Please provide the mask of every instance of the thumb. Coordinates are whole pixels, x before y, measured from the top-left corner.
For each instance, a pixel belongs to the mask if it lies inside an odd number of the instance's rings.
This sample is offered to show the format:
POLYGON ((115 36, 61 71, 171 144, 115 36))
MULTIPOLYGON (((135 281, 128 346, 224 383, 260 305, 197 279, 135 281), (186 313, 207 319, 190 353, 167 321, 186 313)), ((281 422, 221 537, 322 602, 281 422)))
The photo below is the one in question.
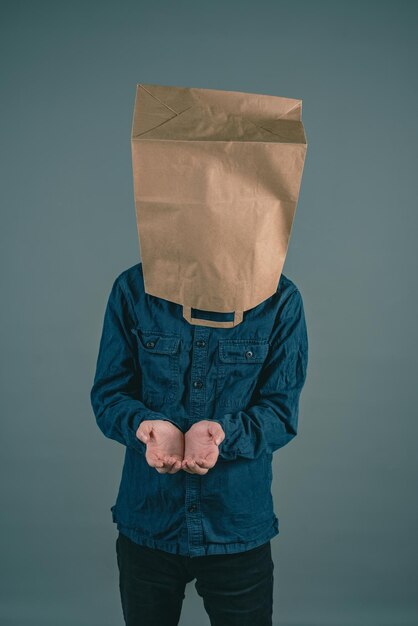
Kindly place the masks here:
POLYGON ((214 423, 209 425, 208 430, 209 432, 212 436, 216 445, 218 445, 224 440, 225 436, 225 434, 220 424, 218 423, 214 423))
POLYGON ((147 420, 148 421, 142 424, 141 424, 137 431, 136 435, 142 442, 146 444, 149 442, 150 438, 150 434, 153 427, 153 425, 147 420))

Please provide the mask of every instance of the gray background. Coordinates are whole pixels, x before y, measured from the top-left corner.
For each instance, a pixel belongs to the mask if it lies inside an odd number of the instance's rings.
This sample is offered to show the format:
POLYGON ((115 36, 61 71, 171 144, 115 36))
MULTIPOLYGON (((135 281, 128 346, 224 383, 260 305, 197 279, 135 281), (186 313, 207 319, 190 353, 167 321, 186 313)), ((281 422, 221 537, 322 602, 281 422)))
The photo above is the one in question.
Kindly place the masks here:
MULTIPOLYGON (((253 2, 193 2, 1 2, 1 166, 2 260, 1 533, 0 623, 9 626, 114 626, 122 624, 114 543, 117 536, 109 508, 115 501, 125 449, 100 434, 88 401, 106 301, 115 276, 139 260, 130 158, 130 129, 136 82, 256 92, 302 99, 308 149, 302 186, 284 273, 298 284, 304 299, 310 342, 309 372, 302 398, 298 438, 275 455, 273 487, 281 533, 272 543, 275 565, 274 618, 282 626, 400 626, 417 624, 417 433, 417 158, 417 4, 412 2, 253 2)), ((192 582, 187 587, 180 626, 210 623, 192 582)))

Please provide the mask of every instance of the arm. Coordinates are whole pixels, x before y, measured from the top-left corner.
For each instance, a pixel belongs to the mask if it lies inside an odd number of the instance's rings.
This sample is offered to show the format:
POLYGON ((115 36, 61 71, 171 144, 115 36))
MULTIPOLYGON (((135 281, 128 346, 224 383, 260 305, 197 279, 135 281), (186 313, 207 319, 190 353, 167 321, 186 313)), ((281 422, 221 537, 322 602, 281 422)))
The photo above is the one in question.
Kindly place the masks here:
POLYGON ((140 452, 145 453, 147 445, 136 437, 136 432, 143 420, 164 420, 169 421, 179 427, 176 423, 160 413, 148 409, 140 399, 140 373, 134 337, 130 330, 134 325, 133 318, 129 311, 128 302, 117 278, 113 285, 106 308, 93 386, 90 392, 91 404, 99 427, 105 436, 127 446, 133 447, 140 452))
POLYGON ((237 456, 251 459, 256 458, 266 451, 272 453, 292 440, 297 434, 299 399, 306 378, 308 359, 308 342, 303 303, 300 292, 296 289, 290 294, 281 308, 271 337, 271 347, 252 398, 253 403, 245 409, 213 418, 220 423, 226 435, 219 447, 219 456, 226 460, 234 460, 237 456))

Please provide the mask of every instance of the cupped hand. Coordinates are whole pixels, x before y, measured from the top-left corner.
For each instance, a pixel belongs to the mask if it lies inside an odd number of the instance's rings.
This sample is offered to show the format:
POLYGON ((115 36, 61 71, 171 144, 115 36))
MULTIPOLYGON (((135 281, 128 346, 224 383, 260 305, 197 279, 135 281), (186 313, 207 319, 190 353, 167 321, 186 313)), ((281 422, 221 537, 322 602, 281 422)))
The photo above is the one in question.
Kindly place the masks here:
POLYGON ((216 464, 219 454, 219 444, 225 439, 225 434, 220 424, 216 421, 202 420, 192 425, 188 431, 184 435, 185 444, 184 451, 184 457, 181 465, 183 470, 189 473, 205 474, 216 464))
POLYGON ((136 433, 139 440, 146 444, 146 451, 145 456, 147 461, 150 466, 155 468, 160 473, 166 473, 173 474, 179 471, 182 467, 182 461, 184 457, 184 449, 185 445, 183 432, 172 423, 164 420, 145 420, 140 425, 136 433))

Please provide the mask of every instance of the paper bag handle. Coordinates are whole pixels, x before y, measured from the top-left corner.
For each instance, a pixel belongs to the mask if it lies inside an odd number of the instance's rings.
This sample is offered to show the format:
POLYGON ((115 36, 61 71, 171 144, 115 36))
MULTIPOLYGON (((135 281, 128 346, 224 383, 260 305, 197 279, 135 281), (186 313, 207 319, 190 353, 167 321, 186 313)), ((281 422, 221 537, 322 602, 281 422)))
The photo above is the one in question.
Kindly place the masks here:
POLYGON ((197 318, 192 318, 191 307, 183 305, 183 316, 190 324, 199 325, 218 328, 230 328, 235 326, 242 322, 243 318, 243 311, 234 311, 234 320, 224 321, 209 320, 197 318))

